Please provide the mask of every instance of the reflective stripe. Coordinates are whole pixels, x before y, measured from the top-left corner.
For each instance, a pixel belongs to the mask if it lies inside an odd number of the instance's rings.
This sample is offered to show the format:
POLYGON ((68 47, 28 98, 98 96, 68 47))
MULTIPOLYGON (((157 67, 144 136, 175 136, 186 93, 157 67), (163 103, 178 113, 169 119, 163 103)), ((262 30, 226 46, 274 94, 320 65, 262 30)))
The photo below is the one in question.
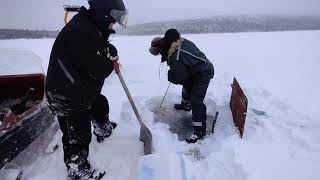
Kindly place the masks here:
POLYGON ((179 48, 178 51, 176 60, 178 61, 179 59, 181 48, 179 48))
POLYGON ((202 122, 193 122, 193 126, 202 127, 202 122))
POLYGON ((58 62, 60 67, 68 79, 70 80, 73 85, 75 81, 74 79, 71 75, 67 70, 60 59, 57 59, 58 62))
POLYGON ((197 135, 193 134, 191 136, 186 139, 191 140, 195 140, 199 138, 197 135))
POLYGON ((191 56, 201 60, 205 62, 208 60, 206 59, 201 58, 197 56, 196 56, 193 54, 185 50, 181 49, 179 50, 191 56))

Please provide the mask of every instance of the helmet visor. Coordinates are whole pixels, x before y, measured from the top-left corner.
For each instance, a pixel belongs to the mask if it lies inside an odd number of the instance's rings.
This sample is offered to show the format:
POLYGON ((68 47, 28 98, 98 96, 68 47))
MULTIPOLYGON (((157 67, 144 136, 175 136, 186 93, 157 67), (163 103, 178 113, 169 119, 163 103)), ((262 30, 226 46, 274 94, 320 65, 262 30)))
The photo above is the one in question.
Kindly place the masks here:
POLYGON ((127 9, 125 10, 111 10, 110 14, 116 21, 118 23, 122 26, 126 28, 127 24, 128 16, 128 11, 127 9))

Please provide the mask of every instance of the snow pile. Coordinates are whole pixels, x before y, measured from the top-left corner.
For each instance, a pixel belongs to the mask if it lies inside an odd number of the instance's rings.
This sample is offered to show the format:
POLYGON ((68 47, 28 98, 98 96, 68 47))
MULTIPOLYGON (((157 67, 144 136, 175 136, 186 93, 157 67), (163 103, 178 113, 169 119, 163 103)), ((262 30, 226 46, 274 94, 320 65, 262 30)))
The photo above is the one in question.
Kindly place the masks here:
MULTIPOLYGON (((216 69, 216 74, 210 86, 205 100, 209 115, 214 115, 216 110, 220 112, 215 128, 215 132, 197 144, 189 144, 179 140, 188 133, 191 113, 173 112, 173 104, 180 101, 181 86, 171 86, 168 94, 161 109, 159 110, 160 103, 168 85, 165 65, 161 67, 159 77, 159 57, 152 57, 148 52, 151 37, 115 37, 112 42, 118 47, 123 68, 122 73, 133 96, 142 118, 153 133, 153 155, 143 156, 142 144, 138 141, 139 135, 139 125, 116 75, 112 74, 105 82, 103 92, 109 100, 111 112, 110 117, 119 124, 110 139, 99 145, 94 138, 90 146, 90 160, 94 166, 106 170, 106 179, 157 180, 170 179, 179 180, 210 180, 214 179, 227 180, 238 179, 242 180, 287 179, 295 180, 312 179, 319 177, 320 154, 319 111, 318 113, 320 85, 315 84, 320 76, 319 67, 320 52, 315 48, 320 47, 320 31, 306 31, 304 32, 217 34, 203 35, 191 35, 185 36, 193 41, 204 51, 214 64, 216 69), (249 108, 247 116, 244 137, 240 140, 238 130, 233 125, 229 104, 231 89, 230 85, 234 74, 244 89, 249 101, 249 108)), ((63 156, 60 130, 51 141, 51 148, 58 144, 58 151, 40 156, 33 164, 25 167, 23 179, 38 180, 43 179, 62 180, 66 179, 66 172, 63 162, 63 156)), ((31 49, 45 59, 42 63, 46 69, 53 40, 13 40, 11 41, 0 41, 0 47, 13 47, 31 49)))

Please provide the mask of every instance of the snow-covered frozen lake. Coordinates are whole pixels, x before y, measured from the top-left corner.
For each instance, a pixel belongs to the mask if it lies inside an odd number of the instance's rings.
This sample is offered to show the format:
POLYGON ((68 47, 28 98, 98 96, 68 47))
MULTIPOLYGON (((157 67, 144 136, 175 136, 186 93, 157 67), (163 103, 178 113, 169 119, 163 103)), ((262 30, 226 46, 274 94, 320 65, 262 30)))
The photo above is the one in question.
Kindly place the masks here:
MULTIPOLYGON (((320 71, 320 31, 303 31, 297 32, 248 33, 186 35, 184 37, 193 41, 207 56, 214 63, 216 74, 210 85, 205 101, 208 107, 208 114, 213 115, 217 108, 220 113, 214 133, 197 144, 188 144, 179 140, 177 135, 170 132, 177 113, 173 113, 173 104, 180 101, 181 86, 172 85, 159 115, 154 114, 159 105, 168 85, 166 74, 168 67, 160 64, 160 57, 155 57, 149 54, 148 50, 152 36, 121 36, 111 38, 113 44, 118 48, 123 75, 140 111, 142 118, 153 133, 154 143, 154 151, 152 156, 142 156, 142 145, 138 142, 139 132, 139 127, 131 108, 116 75, 112 74, 105 82, 103 92, 109 100, 112 120, 116 121, 119 125, 110 139, 102 144, 96 143, 94 138, 90 146, 90 159, 96 167, 108 171, 103 179, 122 180, 168 179, 177 180, 205 180, 220 179, 231 180, 235 179, 246 180, 252 180, 289 179, 293 180, 316 179, 320 176, 320 111, 319 83, 320 71), (249 108, 247 116, 244 137, 240 140, 238 132, 233 126, 232 117, 228 104, 230 97, 232 80, 235 75, 249 99, 249 108)), ((42 154, 32 165, 25 167, 23 179, 38 180, 43 179, 62 180, 66 178, 61 141, 61 133, 59 132, 54 136, 52 144, 58 143, 59 147, 57 151, 51 154, 42 154)), ((0 40, 0 48, 10 48, 31 50, 43 59, 42 65, 46 71, 51 49, 54 39, 28 40, 0 40)))

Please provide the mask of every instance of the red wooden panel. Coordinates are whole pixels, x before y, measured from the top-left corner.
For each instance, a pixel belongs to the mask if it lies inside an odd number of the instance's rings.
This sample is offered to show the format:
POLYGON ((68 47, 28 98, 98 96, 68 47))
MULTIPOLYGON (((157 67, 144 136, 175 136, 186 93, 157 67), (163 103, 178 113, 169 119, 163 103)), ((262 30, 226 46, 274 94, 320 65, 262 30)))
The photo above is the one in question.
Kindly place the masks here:
POLYGON ((44 95, 44 86, 45 76, 42 74, 29 74, 27 75, 18 75, 0 76, 0 102, 1 100, 10 99, 17 99, 25 96, 30 87, 35 89, 35 95, 32 100, 42 100, 44 95))
POLYGON ((233 120, 235 125, 239 130, 241 139, 243 136, 245 124, 246 115, 247 111, 248 101, 246 96, 240 86, 235 77, 233 80, 232 88, 232 92, 230 102, 230 108, 232 112, 233 120))

